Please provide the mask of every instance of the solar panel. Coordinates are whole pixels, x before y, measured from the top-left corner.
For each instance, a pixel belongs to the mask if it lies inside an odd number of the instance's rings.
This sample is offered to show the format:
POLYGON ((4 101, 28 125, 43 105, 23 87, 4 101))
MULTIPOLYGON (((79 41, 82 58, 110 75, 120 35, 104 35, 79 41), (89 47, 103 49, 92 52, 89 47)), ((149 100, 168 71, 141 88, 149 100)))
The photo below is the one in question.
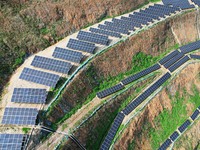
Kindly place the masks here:
POLYGON ((10 107, 6 107, 5 110, 2 121, 2 124, 25 125, 35 125, 36 117, 37 119, 38 110, 35 108, 18 108, 10 107))
POLYGON ((19 78, 23 80, 24 80, 40 84, 52 87, 55 87, 60 77, 57 75, 45 72, 32 69, 28 68, 24 68, 19 78))
POLYGON ((176 7, 172 7, 167 5, 155 4, 154 5, 155 8, 160 8, 167 9, 175 11, 180 11, 180 8, 176 7))
POLYGON ((140 72, 125 79, 121 81, 124 85, 126 85, 144 76, 145 76, 150 73, 156 70, 160 69, 160 65, 156 64, 140 72))
POLYGON ((181 133, 186 130, 186 128, 192 123, 188 120, 186 120, 178 129, 181 133))
POLYGON ((188 58, 190 57, 186 56, 184 57, 176 63, 170 67, 169 66, 169 71, 172 72, 174 71, 182 65, 190 59, 188 58))
POLYGON ((166 56, 158 62, 162 65, 171 59, 173 58, 171 57, 173 57, 180 53, 178 50, 176 50, 166 56))
POLYGON ((192 3, 193 1, 196 5, 200 6, 200 0, 192 0, 192 3))
POLYGON ((78 52, 62 48, 56 47, 52 56, 56 58, 62 59, 65 60, 74 62, 79 63, 80 63, 81 59, 82 61, 83 56, 81 52, 78 52))
POLYGON ((101 34, 114 37, 121 38, 122 36, 118 33, 110 31, 102 30, 103 29, 92 28, 92 26, 89 30, 92 32, 101 34))
POLYGON ((156 10, 149 8, 144 9, 146 10, 140 10, 140 12, 145 12, 155 16, 158 16, 164 18, 166 17, 164 12, 162 11, 154 11, 156 10))
POLYGON ((121 23, 111 22, 105 21, 104 24, 108 26, 113 26, 121 29, 134 30, 135 30, 134 27, 135 26, 122 24, 121 23))
POLYGON ((178 138, 179 134, 176 130, 170 137, 171 140, 174 141, 178 138))
POLYGON ((146 25, 150 24, 148 23, 151 22, 150 18, 142 18, 140 15, 139 17, 135 15, 131 15, 135 17, 123 17, 122 15, 121 19, 126 21, 135 22, 145 25, 146 25))
POLYGON ((171 11, 167 10, 162 8, 163 9, 152 6, 148 6, 150 7, 144 10, 147 10, 152 12, 152 14, 160 14, 160 16, 165 17, 167 15, 171 16, 169 15, 171 15, 171 11))
POLYGON ((173 57, 163 65, 165 66, 163 67, 168 68, 180 59, 185 55, 183 53, 179 53, 173 57))
POLYGON ((79 40, 74 39, 70 39, 67 45, 67 47, 73 49, 82 51, 86 52, 91 53, 93 54, 96 47, 95 48, 95 44, 81 41, 79 40))
POLYGON ((100 148, 100 150, 107 150, 109 149, 113 139, 114 139, 115 136, 118 130, 118 129, 120 126, 124 118, 125 117, 123 113, 118 113, 118 114, 115 119, 111 127, 108 132, 108 133, 105 138, 100 148))
POLYGON ((149 13, 149 15, 145 13, 137 12, 132 13, 134 14, 129 14, 129 17, 135 19, 141 18, 142 19, 149 22, 153 22, 154 17, 153 19, 152 17, 149 13))
POLYGON ((68 74, 71 68, 72 68, 72 64, 67 62, 62 61, 48 58, 39 56, 35 56, 31 64, 32 66, 44 69, 53 71, 61 73, 68 74))
POLYGON ((162 0, 165 5, 172 5, 178 7, 180 7, 182 9, 187 9, 194 8, 194 5, 192 5, 187 1, 189 0, 162 0))
POLYGON ((131 21, 119 19, 114 18, 112 19, 113 23, 120 24, 122 24, 130 27, 131 30, 133 27, 137 27, 141 28, 142 27, 141 23, 139 23, 135 21, 131 21))
POLYGON ((97 93, 97 97, 99 98, 103 98, 116 92, 124 88, 125 87, 121 84, 118 84, 112 87, 97 93))
POLYGON ((160 17, 163 17, 164 19, 164 15, 161 15, 157 13, 155 13, 151 10, 146 10, 148 9, 144 10, 140 10, 139 13, 141 13, 145 14, 145 15, 157 20, 160 20, 160 17))
POLYGON ((123 110, 124 114, 128 115, 130 113, 138 106, 147 98, 154 92, 166 81, 171 77, 170 73, 167 73, 164 75, 151 86, 145 91, 140 95, 133 101, 123 110))
POLYGON ((200 55, 192 55, 191 53, 190 57, 193 59, 200 59, 200 55))
POLYGON ((191 52, 195 50, 200 49, 200 41, 197 41, 183 46, 181 47, 180 48, 181 52, 185 54, 191 52))
POLYGON ((172 143, 170 139, 167 139, 160 147, 158 150, 166 150, 172 143))
POLYGON ((22 103, 32 103, 41 104, 45 103, 47 95, 46 89, 42 89, 26 88, 14 88, 14 90, 11 100, 11 102, 22 103))
POLYGON ((194 120, 197 118, 200 113, 198 110, 195 110, 193 114, 191 115, 191 119, 194 120))
POLYGON ((23 143, 25 140, 25 138, 26 136, 22 134, 0 134, 0 150, 21 150, 23 145, 23 143))
POLYGON ((99 24, 98 27, 98 28, 106 30, 113 31, 119 33, 125 34, 129 35, 131 33, 126 29, 118 28, 114 26, 111 26, 99 24))
POLYGON ((109 41, 108 36, 97 34, 91 32, 79 31, 77 38, 80 40, 86 41, 90 42, 104 45, 108 45, 109 41))

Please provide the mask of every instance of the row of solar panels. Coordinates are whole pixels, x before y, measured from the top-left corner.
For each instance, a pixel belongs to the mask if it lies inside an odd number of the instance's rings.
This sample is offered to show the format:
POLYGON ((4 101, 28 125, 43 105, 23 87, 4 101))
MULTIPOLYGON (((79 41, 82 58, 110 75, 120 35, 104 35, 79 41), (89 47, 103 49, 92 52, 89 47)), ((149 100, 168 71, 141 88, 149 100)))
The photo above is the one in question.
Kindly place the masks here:
MULTIPOLYGON (((189 126, 192 122, 188 119, 188 120, 185 121, 178 129, 178 131, 175 131, 164 143, 160 146, 159 150, 166 150, 172 143, 173 142, 181 135, 178 133, 183 133, 189 126)), ((200 113, 200 105, 193 113, 190 117, 192 121, 194 121, 199 117, 200 113)))
MULTIPOLYGON (((43 69, 65 74, 69 74, 72 67, 73 67, 71 63, 65 61, 69 61, 79 63, 83 59, 83 55, 80 51, 89 53, 93 54, 95 52, 96 46, 95 44, 108 45, 110 42, 108 36, 112 36, 116 37, 121 38, 121 34, 129 34, 129 30, 135 30, 135 28, 140 28, 144 25, 146 25, 150 22, 152 22, 155 20, 160 20, 160 17, 164 18, 169 15, 173 14, 180 10, 180 9, 173 7, 166 6, 158 4, 155 5, 145 9, 146 10, 140 10, 140 12, 135 12, 127 17, 122 17, 119 19, 113 18, 111 22, 105 21, 105 25, 99 25, 99 29, 95 28, 89 28, 90 32, 80 31, 75 39, 70 39, 66 46, 69 49, 65 49, 56 47, 54 51, 52 57, 63 60, 58 60, 44 57, 40 56, 36 56, 31 64, 32 66, 43 69)), ((55 87, 60 77, 58 75, 37 70, 28 68, 24 68, 21 75, 20 74, 20 79, 40 84, 52 87, 55 87)))
MULTIPOLYGON (((97 93, 97 97, 102 99, 103 98, 108 96, 112 94, 117 92, 118 91, 123 89, 124 87, 124 85, 126 85, 136 80, 137 80, 142 77, 147 75, 148 74, 157 70, 160 69, 160 65, 156 64, 146 69, 123 80, 118 84, 110 88, 104 90, 97 93)), ((169 70, 171 72, 175 71, 177 69, 190 59, 188 56, 184 56, 184 53, 177 50, 175 50, 159 61, 159 63, 169 70)), ((198 42, 198 44, 199 45, 194 48, 196 49, 192 48, 192 51, 200 48, 200 42, 198 41, 190 44, 188 45, 190 46, 182 46, 189 49, 191 46, 192 45, 197 45, 198 42)), ((200 56, 196 55, 190 55, 190 57, 196 59, 200 59, 200 56)))
POLYGON ((157 89, 166 81, 172 76, 168 73, 167 73, 164 75, 157 81, 144 92, 139 96, 132 102, 122 111, 124 113, 118 113, 118 114, 111 127, 108 132, 108 133, 103 142, 100 149, 103 150, 108 150, 111 144, 113 139, 114 139, 115 135, 125 116, 124 115, 124 114, 127 115, 129 114, 138 106, 147 98, 157 89))
POLYGON ((20 134, 0 134, 0 150, 21 150, 25 148, 25 145, 27 141, 28 137, 28 135, 20 134))
POLYGON ((171 5, 176 7, 180 7, 182 10, 187 9, 195 8, 196 7, 192 4, 190 4, 188 0, 162 0, 162 2, 166 5, 171 5))
MULTIPOLYGON (((200 48, 200 41, 196 41, 198 42, 194 42, 187 45, 185 45, 181 47, 180 48, 181 52, 180 52, 177 50, 174 51, 159 61, 159 63, 165 67, 166 68, 170 70, 170 72, 172 72, 178 68, 190 59, 187 55, 186 57, 185 54, 191 52, 200 48)), ((196 59, 200 59, 200 57, 197 55, 190 55, 191 58, 196 59)))
POLYGON ((145 25, 150 25, 148 24, 155 22, 153 21, 159 20, 162 18, 166 18, 166 17, 176 13, 178 11, 180 11, 180 9, 175 7, 172 7, 164 5, 159 4, 155 4, 152 6, 150 6, 144 10, 141 9, 139 12, 134 12, 134 13, 129 15, 129 17, 125 17, 123 16, 119 19, 113 18, 112 21, 113 22, 105 21, 104 24, 99 24, 98 27, 100 29, 91 28, 90 31, 95 33, 104 34, 105 34, 105 30, 112 32, 107 34, 108 35, 116 37, 121 37, 120 33, 121 34, 130 34, 130 31, 134 31, 139 28, 141 28, 145 25))
POLYGON ((200 0, 190 0, 193 2, 197 5, 200 6, 200 0))
POLYGON ((134 81, 138 80, 138 79, 147 75, 152 72, 156 71, 156 70, 160 69, 160 65, 156 64, 140 72, 128 77, 128 78, 125 79, 121 81, 122 82, 112 87, 97 93, 97 97, 99 98, 103 98, 107 96, 117 92, 118 91, 123 89, 124 87, 124 85, 126 85, 134 81))

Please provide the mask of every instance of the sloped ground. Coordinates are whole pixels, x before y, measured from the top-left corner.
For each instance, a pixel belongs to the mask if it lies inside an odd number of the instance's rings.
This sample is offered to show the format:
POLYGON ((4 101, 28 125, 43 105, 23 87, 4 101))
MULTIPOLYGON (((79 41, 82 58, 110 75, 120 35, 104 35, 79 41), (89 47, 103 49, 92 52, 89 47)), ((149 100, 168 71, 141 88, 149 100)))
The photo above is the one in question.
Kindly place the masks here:
POLYGON ((23 63, 24 59, 28 56, 45 48, 57 42, 68 35, 71 34, 89 24, 94 23, 108 16, 118 15, 122 13, 126 12, 146 3, 149 0, 134 0, 134 2, 130 0, 126 1, 116 0, 111 0, 107 1, 103 0, 91 0, 87 1, 83 0, 73 0, 56 1, 52 0, 50 1, 46 0, 42 1, 35 0, 31 1, 21 0, 4 0, 0 2, 0 67, 0 94, 3 88, 7 83, 10 76, 17 67, 23 63))
MULTIPOLYGON (((200 79, 199 73, 200 69, 200 63, 194 63, 196 64, 191 64, 181 71, 181 73, 167 85, 167 87, 153 99, 141 113, 141 114, 134 118, 130 124, 127 127, 115 145, 114 149, 129 149, 135 149, 137 150, 142 149, 146 150, 147 149, 157 149, 159 145, 163 143, 176 129, 180 125, 190 116, 200 103, 197 99, 200 98, 200 94, 195 92, 194 87, 196 87, 196 90, 200 91, 200 85, 199 87, 200 79), (192 95, 196 98, 191 99, 192 95)), ((193 150, 198 143, 199 137, 195 136, 196 140, 191 140, 193 146, 193 150)), ((193 135, 199 134, 199 130, 197 130, 193 135)), ((183 147, 180 144, 179 147, 183 147)))

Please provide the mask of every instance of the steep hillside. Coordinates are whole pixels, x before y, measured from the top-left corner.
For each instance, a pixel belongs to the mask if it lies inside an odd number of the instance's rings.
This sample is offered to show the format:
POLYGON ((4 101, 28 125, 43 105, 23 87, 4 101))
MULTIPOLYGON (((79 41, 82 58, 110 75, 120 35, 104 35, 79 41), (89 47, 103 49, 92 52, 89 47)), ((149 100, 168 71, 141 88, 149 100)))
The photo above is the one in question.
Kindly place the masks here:
MULTIPOLYGON (((196 20, 197 16, 197 12, 188 12, 190 13, 185 13, 163 22, 159 24, 148 30, 142 32, 136 35, 129 38, 129 39, 110 49, 106 52, 102 54, 92 61, 91 65, 82 72, 77 76, 78 79, 71 82, 66 88, 63 95, 56 104, 52 106, 49 112, 48 111, 47 119, 54 123, 61 119, 68 111, 72 109, 76 106, 83 104, 87 100, 95 97, 95 93, 100 90, 106 87, 111 86, 110 84, 114 84, 113 81, 117 82, 118 76, 122 77, 143 69, 149 65, 144 66, 144 64, 139 65, 137 58, 135 62, 132 61, 133 56, 139 52, 142 52, 153 57, 157 56, 156 59, 150 59, 148 63, 150 64, 154 63, 158 60, 160 55, 163 55, 166 50, 171 48, 178 43, 174 34, 177 35, 178 39, 182 39, 181 42, 182 44, 193 41, 198 38, 197 24, 196 20), (183 35, 183 31, 190 31, 190 30, 194 33, 192 37, 190 32, 185 32, 183 35), (177 27, 182 26, 182 29, 177 27)), ((148 57, 143 57, 139 62, 143 59, 148 61, 148 57)))
POLYGON ((92 0, 88 1, 70 0, 50 0, 39 1, 35 0, 31 1, 21 0, 22 1, 14 0, 5 0, 0 2, 0 67, 0 94, 2 89, 7 82, 9 78, 12 73, 24 60, 28 56, 49 46, 53 44, 62 38, 73 32, 90 24, 101 20, 106 17, 118 15, 136 8, 148 2, 148 0, 111 0, 107 1, 103 0, 92 0))
MULTIPOLYGON (((144 149, 156 149, 187 119, 200 104, 199 98, 200 98, 200 66, 199 62, 194 64, 189 64, 176 78, 171 81, 163 91, 156 96, 138 116, 134 118, 131 122, 127 127, 119 139, 117 143, 115 143, 114 149, 118 150, 119 148, 124 150, 131 149, 139 150, 144 149)), ((187 147, 193 149, 198 146, 198 142, 200 141, 199 134, 198 126, 194 127, 194 129, 187 133, 181 141, 176 144, 176 149, 180 149, 185 147, 187 150, 187 147), (192 138, 191 135, 194 135, 195 139, 192 138), (187 141, 185 137, 188 137, 187 141), (182 144, 186 142, 188 144, 182 144)))

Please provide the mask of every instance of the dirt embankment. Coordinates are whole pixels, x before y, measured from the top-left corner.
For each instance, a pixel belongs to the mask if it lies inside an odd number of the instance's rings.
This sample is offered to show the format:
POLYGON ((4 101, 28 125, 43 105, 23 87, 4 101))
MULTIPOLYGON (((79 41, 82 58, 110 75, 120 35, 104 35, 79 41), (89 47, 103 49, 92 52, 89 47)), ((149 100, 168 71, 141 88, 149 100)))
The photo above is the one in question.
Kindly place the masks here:
POLYGON ((10 76, 17 67, 23 62, 24 58, 49 46, 55 43, 60 39, 80 29, 89 24, 95 23, 99 20, 108 16, 114 16, 132 10, 145 3, 149 0, 86 0, 62 0, 57 1, 51 0, 44 0, 40 1, 36 0, 29 1, 25 0, 4 0, 0 2, 0 46, 0 94, 2 89, 7 82, 10 76))
MULTIPOLYGON (((188 66, 174 79, 172 81, 163 91, 156 96, 138 116, 134 118, 127 128, 125 130, 121 137, 115 145, 114 148, 116 150, 121 149, 119 150, 124 150, 128 149, 129 145, 134 141, 134 149, 137 150, 148 150, 152 149, 151 146, 152 139, 148 136, 150 131, 149 128, 150 126, 154 128, 157 130, 163 127, 157 122, 155 118, 165 109, 171 111, 172 107, 172 99, 168 96, 170 95, 173 97, 177 90, 183 93, 185 88, 188 93, 193 94, 191 89, 193 85, 197 85, 196 86, 199 92, 200 90, 200 80, 199 75, 200 67, 200 63, 194 63, 196 64, 191 64, 188 66), (147 129, 143 127, 148 127, 147 129)), ((193 135, 199 134, 199 130, 197 132, 193 129, 186 135, 191 138, 190 139, 190 144, 188 145, 191 145, 193 150, 197 145, 199 140, 200 140, 198 135, 194 137, 198 139, 193 140, 193 137, 190 136, 193 135)), ((191 103, 187 101, 187 102, 183 104, 186 105, 187 114, 188 118, 193 112, 194 107, 191 103)), ((184 145, 179 145, 179 148, 185 145, 183 144, 184 145)), ((199 129, 196 125, 195 129, 199 129)), ((186 143, 188 142, 183 142, 184 140, 180 143, 186 143)), ((175 119, 173 123, 177 122, 175 121, 175 119)), ((179 117, 181 116, 176 116, 179 117)))
MULTIPOLYGON (((145 87, 147 84, 148 83, 157 78, 154 76, 149 78, 148 79, 141 82, 132 87, 124 93, 118 96, 111 101, 109 102, 100 109, 92 118, 88 119, 88 121, 72 134, 76 136, 75 137, 79 139, 79 141, 83 144, 86 149, 90 150, 94 150, 99 149, 103 137, 105 136, 106 132, 109 128, 112 122, 116 116, 118 112, 120 107, 124 101, 125 100, 131 96, 132 96, 136 89, 140 87, 145 87)), ((69 140, 67 142, 62 145, 64 145, 62 149, 78 149, 77 145, 73 143, 73 141, 69 140)))
MULTIPOLYGON (((48 120, 54 122, 58 119, 57 117, 61 118, 65 113, 69 111, 69 109, 76 105, 85 101, 87 97, 91 92, 93 88, 99 84, 99 82, 102 82, 102 79, 105 80, 109 77, 115 76, 121 73, 128 71, 132 67, 138 67, 136 66, 132 66, 132 57, 138 52, 142 52, 156 56, 162 53, 177 43, 176 39, 172 31, 174 31, 179 39, 184 39, 188 41, 188 42, 195 41, 198 37, 196 17, 197 17, 196 12, 189 12, 168 20, 159 24, 148 30, 142 32, 128 39, 127 41, 123 42, 97 57, 91 63, 91 67, 86 68, 82 73, 78 75, 77 80, 73 80, 69 86, 65 90, 64 96, 59 103, 53 109, 53 110, 48 117, 48 120), (183 33, 184 30, 192 31, 195 34, 192 37, 190 32, 183 33), (180 25, 182 28, 178 28, 180 25)), ((181 41, 183 43, 187 42, 181 41)))

